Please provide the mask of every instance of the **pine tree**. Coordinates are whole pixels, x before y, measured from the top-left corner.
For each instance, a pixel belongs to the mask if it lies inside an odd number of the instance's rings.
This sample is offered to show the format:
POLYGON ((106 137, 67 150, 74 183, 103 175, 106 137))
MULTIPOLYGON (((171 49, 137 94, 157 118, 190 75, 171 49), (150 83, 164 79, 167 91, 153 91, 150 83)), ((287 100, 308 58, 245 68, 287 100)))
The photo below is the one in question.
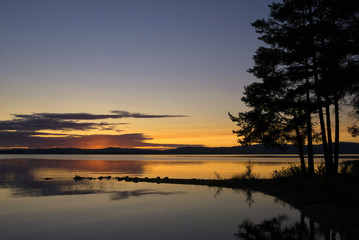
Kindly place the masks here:
POLYGON ((240 137, 245 137, 239 143, 264 143, 276 145, 290 139, 301 148, 306 139, 308 146, 308 169, 310 173, 314 173, 314 169, 312 143, 315 136, 313 129, 313 119, 318 119, 321 138, 323 149, 327 174, 334 174, 338 172, 339 146, 340 103, 348 96, 357 94, 352 88, 358 84, 359 37, 359 1, 339 0, 285 0, 281 3, 274 3, 269 6, 271 10, 270 15, 267 19, 257 20, 252 24, 260 35, 259 39, 267 45, 258 49, 254 57, 255 66, 249 71, 264 82, 253 84, 246 88, 243 101, 254 110, 244 113, 240 113, 238 118, 231 116, 232 120, 238 122, 239 130, 234 132, 240 137), (332 116, 334 116, 334 150, 332 142, 332 116), (255 114, 259 115, 256 120, 255 114), (262 135, 258 131, 263 131, 262 135))

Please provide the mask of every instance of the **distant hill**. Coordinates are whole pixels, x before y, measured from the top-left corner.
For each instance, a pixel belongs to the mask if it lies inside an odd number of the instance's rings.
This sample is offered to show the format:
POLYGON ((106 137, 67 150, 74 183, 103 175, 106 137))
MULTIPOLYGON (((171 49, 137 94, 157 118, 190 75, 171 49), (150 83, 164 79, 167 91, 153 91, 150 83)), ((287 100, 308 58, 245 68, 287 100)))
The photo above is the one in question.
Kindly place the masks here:
MULTIPOLYGON (((165 150, 132 149, 124 148, 116 148, 94 149, 63 148, 37 149, 14 149, 0 150, 0 154, 297 154, 298 152, 297 148, 292 145, 288 145, 285 150, 274 148, 268 148, 262 145, 253 145, 251 146, 220 147, 211 148, 207 147, 185 147, 173 149, 165 150)), ((359 154, 359 143, 342 142, 340 145, 340 154, 359 154)), ((314 145, 314 154, 322 154, 322 145, 314 145)), ((307 150, 305 147, 305 151, 307 150)))
MULTIPOLYGON (((258 144, 258 145, 245 146, 227 147, 208 148, 206 147, 193 147, 179 148, 170 150, 166 150, 166 154, 172 154, 170 153, 177 154, 297 154, 298 150, 296 146, 290 145, 286 146, 285 149, 271 148, 266 147, 263 145, 258 144)), ((339 148, 341 154, 359 154, 359 143, 341 142, 339 148)), ((313 148, 314 154, 323 154, 322 145, 314 145, 313 148)), ((307 148, 305 147, 304 151, 307 152, 307 148)))

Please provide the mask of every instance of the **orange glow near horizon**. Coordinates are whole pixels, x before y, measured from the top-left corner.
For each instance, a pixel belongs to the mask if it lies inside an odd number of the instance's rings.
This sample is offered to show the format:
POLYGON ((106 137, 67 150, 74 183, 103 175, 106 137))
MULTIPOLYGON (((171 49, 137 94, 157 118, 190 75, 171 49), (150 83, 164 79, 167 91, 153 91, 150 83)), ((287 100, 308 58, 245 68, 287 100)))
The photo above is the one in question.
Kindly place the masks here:
MULTIPOLYGON (((137 142, 129 141, 116 141, 107 136, 96 135, 92 136, 90 135, 82 140, 81 137, 75 137, 72 139, 68 139, 65 144, 60 144, 49 146, 38 147, 41 148, 71 148, 94 149, 100 149, 113 147, 116 148, 126 148, 149 149, 154 149, 163 150, 167 149, 176 148, 176 145, 182 146, 191 145, 201 145, 205 147, 226 147, 241 146, 237 141, 237 137, 233 134, 227 135, 217 135, 205 137, 202 136, 190 135, 187 137, 182 134, 177 135, 170 135, 166 136, 162 135, 160 138, 155 137, 150 140, 145 140, 141 142, 137 142), (175 146, 166 146, 167 144, 171 144, 175 146)), ((344 135, 345 135, 341 137, 341 142, 358 142, 358 138, 353 138, 348 134, 344 135)), ((9 149, 13 148, 22 149, 32 148, 34 147, 22 146, 14 146, 12 147, 0 147, 0 149, 9 149)), ((61 141, 61 139, 66 137, 60 137, 56 140, 56 137, 51 137, 54 141, 61 141)), ((114 135, 108 135, 111 136, 116 136, 114 135)))
MULTIPOLYGON (((106 132, 106 135, 103 131, 94 129, 90 131, 39 131, 39 133, 52 135, 35 135, 38 139, 45 138, 42 142, 47 143, 39 146, 34 145, 30 146, 18 144, 10 147, 1 147, 0 149, 21 148, 71 148, 94 149, 100 149, 112 147, 117 148, 157 149, 162 150, 174 148, 177 146, 191 146, 220 147, 226 147, 239 146, 236 135, 232 133, 232 129, 237 128, 234 124, 230 126, 212 128, 208 127, 196 128, 185 128, 185 125, 180 128, 169 129, 165 127, 162 131, 160 124, 148 126, 148 129, 141 129, 137 132, 145 132, 146 134, 132 138, 121 138, 122 135, 137 135, 131 129, 121 132, 106 132)), ((346 130, 346 126, 342 126, 340 130, 340 142, 359 142, 359 138, 353 138, 346 130)))

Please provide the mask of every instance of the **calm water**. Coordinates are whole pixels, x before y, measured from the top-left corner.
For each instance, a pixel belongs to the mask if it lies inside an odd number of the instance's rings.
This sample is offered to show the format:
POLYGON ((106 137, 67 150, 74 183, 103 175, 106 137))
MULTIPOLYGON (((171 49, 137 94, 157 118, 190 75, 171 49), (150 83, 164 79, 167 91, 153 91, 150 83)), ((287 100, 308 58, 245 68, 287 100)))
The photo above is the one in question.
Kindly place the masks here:
MULTIPOLYGON (((177 156, 131 155, 17 155, 2 155, 0 161, 0 240, 17 239, 143 239, 238 239, 239 225, 245 223, 260 232, 263 221, 277 222, 277 227, 293 231, 298 235, 309 236, 314 234, 315 239, 326 239, 324 235, 330 233, 332 239, 341 239, 334 231, 322 228, 319 224, 311 221, 291 206, 261 193, 200 186, 119 182, 115 180, 87 180, 75 182, 72 178, 77 174, 83 176, 132 176, 198 178, 215 178, 214 171, 225 177, 244 171, 245 161, 250 160, 255 163, 254 171, 266 177, 270 171, 298 161, 291 156, 280 158, 274 156, 265 158, 251 155, 245 156, 177 156), (53 178, 48 181, 43 178, 53 178)), ((245 235, 248 229, 244 227, 241 232, 245 235)))

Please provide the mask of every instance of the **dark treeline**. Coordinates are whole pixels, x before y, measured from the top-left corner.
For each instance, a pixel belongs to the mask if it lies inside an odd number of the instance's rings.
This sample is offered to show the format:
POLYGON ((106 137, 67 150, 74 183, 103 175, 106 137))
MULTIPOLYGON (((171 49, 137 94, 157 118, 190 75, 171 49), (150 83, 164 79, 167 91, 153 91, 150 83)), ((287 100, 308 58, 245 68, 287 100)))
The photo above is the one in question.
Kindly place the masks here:
MULTIPOLYGON (((253 58, 255 63, 254 67, 247 70, 260 80, 246 87, 242 101, 252 110, 245 112, 240 112, 238 116, 230 115, 231 120, 237 123, 239 130, 234 131, 239 137, 239 143, 246 145, 257 143, 282 148, 289 143, 298 146, 302 172, 314 174, 313 143, 321 143, 325 162, 326 174, 338 174, 338 162, 340 150, 340 122, 341 110, 349 106, 359 117, 359 1, 339 0, 283 0, 283 2, 269 5, 271 11, 268 18, 255 21, 252 25, 260 35, 259 39, 265 43, 265 47, 259 47, 253 58), (306 146, 308 152, 306 165, 304 147, 306 146)), ((348 130, 354 136, 358 136, 358 125, 353 125, 348 130)))
MULTIPOLYGON (((295 154, 298 152, 298 148, 293 145, 287 146, 287 149, 270 148, 260 144, 259 145, 230 147, 216 147, 212 148, 206 147, 185 147, 173 149, 163 150, 139 149, 114 148, 96 149, 61 148, 37 149, 6 149, 0 150, 0 154, 295 154)), ((359 154, 359 143, 340 143, 340 153, 345 154, 359 154)), ((313 150, 314 154, 323 154, 321 145, 314 145, 313 150)), ((304 146, 304 153, 307 153, 307 148, 304 146)))

